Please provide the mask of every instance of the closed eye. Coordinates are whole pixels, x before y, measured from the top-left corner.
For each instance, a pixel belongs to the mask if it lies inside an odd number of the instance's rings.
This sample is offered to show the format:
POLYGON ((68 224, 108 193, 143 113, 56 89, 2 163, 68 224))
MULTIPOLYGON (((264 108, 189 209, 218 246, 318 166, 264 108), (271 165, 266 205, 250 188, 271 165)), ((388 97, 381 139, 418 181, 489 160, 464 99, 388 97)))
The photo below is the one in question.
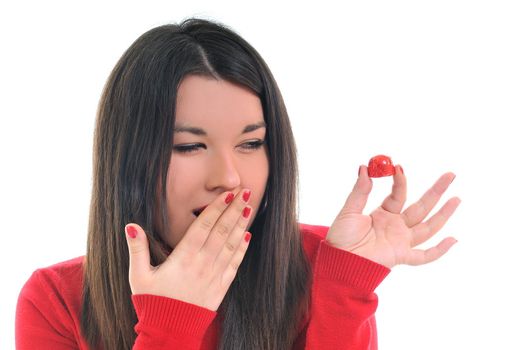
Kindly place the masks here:
MULTIPOLYGON (((200 143, 194 144, 188 144, 174 145, 173 148, 176 152, 180 153, 185 154, 191 153, 199 150, 199 148, 207 149, 207 145, 200 143)), ((253 141, 246 142, 240 145, 241 148, 248 151, 258 149, 264 145, 265 141, 263 140, 255 140, 253 141)))
POLYGON ((257 149, 261 147, 266 142, 263 140, 257 140, 253 141, 250 141, 245 143, 241 145, 241 147, 247 150, 257 149))
POLYGON ((176 152, 181 153, 190 153, 196 151, 200 148, 206 149, 207 147, 203 144, 200 143, 196 144, 190 144, 174 145, 173 148, 176 152))

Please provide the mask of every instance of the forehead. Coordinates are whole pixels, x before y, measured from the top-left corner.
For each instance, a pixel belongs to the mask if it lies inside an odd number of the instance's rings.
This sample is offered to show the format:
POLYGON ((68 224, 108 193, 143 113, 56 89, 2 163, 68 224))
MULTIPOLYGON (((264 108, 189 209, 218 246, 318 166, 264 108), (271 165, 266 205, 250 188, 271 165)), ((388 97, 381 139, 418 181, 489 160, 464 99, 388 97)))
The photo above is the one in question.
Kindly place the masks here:
POLYGON ((184 78, 179 87, 176 100, 176 125, 180 125, 184 126, 188 125, 205 127, 225 125, 236 125, 252 123, 263 121, 263 113, 261 103, 259 97, 249 89, 237 84, 232 83, 224 80, 217 80, 213 78, 191 75, 184 78))

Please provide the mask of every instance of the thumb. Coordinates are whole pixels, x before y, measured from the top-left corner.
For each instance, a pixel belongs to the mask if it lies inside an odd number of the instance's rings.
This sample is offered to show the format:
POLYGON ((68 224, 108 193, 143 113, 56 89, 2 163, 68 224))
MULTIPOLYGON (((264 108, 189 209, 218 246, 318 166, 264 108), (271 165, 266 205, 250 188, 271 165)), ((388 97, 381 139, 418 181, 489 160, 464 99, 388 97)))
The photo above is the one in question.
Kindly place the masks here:
POLYGON ((131 289, 134 294, 138 286, 134 286, 145 278, 150 270, 150 255, 148 241, 147 237, 143 229, 139 225, 130 223, 125 226, 126 235, 129 253, 129 280, 131 289))

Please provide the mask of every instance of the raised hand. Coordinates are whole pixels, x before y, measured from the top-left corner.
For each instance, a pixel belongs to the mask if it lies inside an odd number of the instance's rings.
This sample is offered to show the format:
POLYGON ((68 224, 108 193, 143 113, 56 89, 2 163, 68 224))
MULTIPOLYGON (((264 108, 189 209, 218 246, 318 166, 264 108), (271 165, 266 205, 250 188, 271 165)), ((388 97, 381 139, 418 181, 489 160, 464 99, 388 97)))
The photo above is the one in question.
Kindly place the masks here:
POLYGON ((156 267, 150 266, 150 255, 147 237, 141 227, 135 224, 128 224, 126 228, 130 259, 129 278, 132 294, 149 294, 163 296, 176 299, 203 307, 213 311, 217 310, 234 279, 249 245, 250 233, 246 232, 249 221, 251 210, 247 203, 250 191, 240 191, 236 197, 231 192, 226 192, 221 195, 204 210, 190 226, 182 239, 173 250, 164 263, 156 267))
POLYGON ((428 220, 423 221, 432 210, 455 177, 454 173, 445 173, 436 182, 418 201, 402 211, 406 198, 406 178, 400 166, 397 165, 391 194, 383 201, 382 205, 368 215, 362 214, 373 185, 372 180, 367 176, 367 167, 361 166, 359 170, 359 177, 343 208, 331 226, 325 240, 332 246, 349 251, 390 268, 398 264, 417 265, 426 264, 443 256, 457 241, 451 237, 445 238, 437 245, 425 250, 413 248, 427 241, 440 230, 459 205, 460 199, 456 197, 451 198, 432 216, 428 220))

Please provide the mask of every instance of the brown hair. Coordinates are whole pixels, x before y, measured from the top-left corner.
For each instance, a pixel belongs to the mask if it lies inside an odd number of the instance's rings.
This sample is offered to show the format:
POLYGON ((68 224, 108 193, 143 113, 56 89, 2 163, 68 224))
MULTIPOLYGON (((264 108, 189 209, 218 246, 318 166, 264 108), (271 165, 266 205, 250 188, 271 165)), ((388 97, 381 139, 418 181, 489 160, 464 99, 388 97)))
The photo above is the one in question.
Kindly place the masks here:
POLYGON ((166 179, 172 148, 172 138, 177 90, 182 79, 189 74, 197 74, 225 80, 246 86, 260 97, 267 126, 266 141, 269 153, 269 176, 265 196, 250 230, 253 235, 249 249, 235 279, 218 311, 223 319, 219 349, 289 349, 297 335, 300 318, 307 312, 311 276, 298 228, 296 211, 297 183, 296 149, 287 112, 277 85, 268 67, 253 47, 233 31, 221 24, 199 19, 188 19, 181 23, 161 26, 148 31, 136 40, 120 59, 108 79, 100 101, 94 139, 93 168, 93 183, 83 289, 82 330, 87 342, 93 347, 102 346, 107 349, 131 349, 136 335, 133 328, 137 319, 132 303, 128 275, 128 252, 123 226, 132 221, 144 227, 149 239, 152 264, 156 266, 165 260, 168 247, 162 238, 167 223, 166 179), (161 223, 156 225, 158 216, 161 223))

